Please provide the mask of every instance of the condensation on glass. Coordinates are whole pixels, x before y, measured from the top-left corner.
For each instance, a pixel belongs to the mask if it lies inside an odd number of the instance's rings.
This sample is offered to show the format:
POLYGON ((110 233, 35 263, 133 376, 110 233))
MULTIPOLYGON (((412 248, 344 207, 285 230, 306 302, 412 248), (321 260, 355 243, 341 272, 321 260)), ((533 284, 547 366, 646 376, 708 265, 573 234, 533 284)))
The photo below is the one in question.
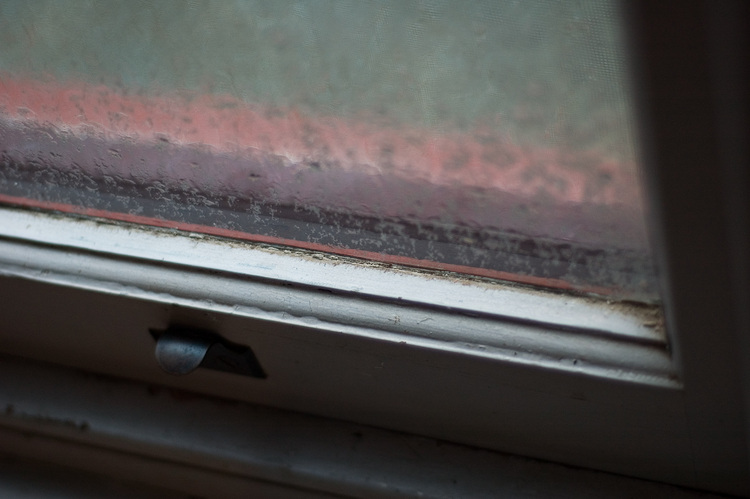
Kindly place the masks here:
POLYGON ((607 1, 278 1, 5 1, 0 3, 0 199, 7 204, 21 204, 319 250, 358 257, 652 301, 657 299, 643 220, 622 25, 616 2, 607 1))

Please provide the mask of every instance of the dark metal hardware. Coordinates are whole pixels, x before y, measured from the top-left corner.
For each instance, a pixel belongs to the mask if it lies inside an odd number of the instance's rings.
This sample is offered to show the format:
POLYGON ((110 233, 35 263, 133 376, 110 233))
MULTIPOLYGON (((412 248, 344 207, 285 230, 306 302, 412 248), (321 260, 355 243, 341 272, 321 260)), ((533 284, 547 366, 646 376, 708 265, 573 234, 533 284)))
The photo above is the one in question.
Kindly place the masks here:
POLYGON ((233 343, 212 332, 208 331, 180 326, 172 326, 163 331, 149 330, 156 341, 156 359, 161 368, 168 373, 176 375, 182 375, 190 373, 199 367, 241 375, 262 378, 267 377, 250 347, 233 343))

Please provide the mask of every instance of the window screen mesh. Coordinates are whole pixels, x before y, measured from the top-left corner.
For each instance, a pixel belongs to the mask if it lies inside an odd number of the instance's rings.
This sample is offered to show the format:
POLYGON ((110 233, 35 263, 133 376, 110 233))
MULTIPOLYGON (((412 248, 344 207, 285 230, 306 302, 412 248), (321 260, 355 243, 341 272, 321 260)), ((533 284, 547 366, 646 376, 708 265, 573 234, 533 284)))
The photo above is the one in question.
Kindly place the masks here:
POLYGON ((643 222, 622 24, 615 1, 271 1, 106 1, 4 1, 0 8, 0 192, 5 203, 46 207, 393 262, 653 301, 656 293, 643 222))

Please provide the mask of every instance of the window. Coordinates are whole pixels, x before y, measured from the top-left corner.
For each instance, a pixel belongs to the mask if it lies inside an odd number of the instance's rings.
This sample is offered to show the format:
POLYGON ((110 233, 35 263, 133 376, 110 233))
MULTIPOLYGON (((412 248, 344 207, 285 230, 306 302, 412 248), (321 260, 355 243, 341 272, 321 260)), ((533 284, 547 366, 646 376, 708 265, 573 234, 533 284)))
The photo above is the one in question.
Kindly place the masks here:
POLYGON ((5 202, 45 206, 119 219, 378 260, 600 294, 650 303, 659 301, 642 216, 623 28, 615 2, 419 2, 324 2, 315 7, 291 2, 209 2, 199 10, 169 4, 5 3, 2 68, 4 164, 1 180, 5 202))
POLYGON ((727 4, 703 12, 699 6, 635 1, 630 7, 644 119, 641 126, 654 201, 652 219, 657 226, 669 343, 652 309, 628 301, 615 304, 583 295, 561 294, 453 274, 365 264, 360 261, 214 238, 201 233, 182 233, 6 208, 2 216, 2 298, 8 310, 50 310, 46 313, 7 316, 0 343, 3 352, 141 380, 580 466, 723 492, 748 494, 746 426, 741 405, 743 389, 740 354, 746 346, 737 334, 747 323, 740 300, 746 297, 747 277, 743 262, 746 192, 735 176, 742 177, 743 126, 742 101, 744 55, 730 36, 745 37, 746 8, 727 4), (148 330, 182 323, 214 331, 230 341, 251 346, 269 377, 261 381, 201 369, 181 379, 162 374, 153 359, 154 342, 148 330), (714 94, 712 74, 721 74, 722 93, 714 94), (721 124, 739 133, 719 134, 721 124))

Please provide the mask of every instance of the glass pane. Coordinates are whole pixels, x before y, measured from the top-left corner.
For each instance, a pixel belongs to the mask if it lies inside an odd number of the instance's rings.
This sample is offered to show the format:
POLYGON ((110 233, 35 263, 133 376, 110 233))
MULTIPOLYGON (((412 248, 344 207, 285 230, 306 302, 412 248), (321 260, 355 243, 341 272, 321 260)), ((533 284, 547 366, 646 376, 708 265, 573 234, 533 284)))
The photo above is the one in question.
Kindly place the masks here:
POLYGON ((621 23, 615 1, 278 1, 71 1, 5 1, 0 6, 0 200, 7 202, 306 248, 377 260, 649 301, 657 299, 644 227, 621 23))

